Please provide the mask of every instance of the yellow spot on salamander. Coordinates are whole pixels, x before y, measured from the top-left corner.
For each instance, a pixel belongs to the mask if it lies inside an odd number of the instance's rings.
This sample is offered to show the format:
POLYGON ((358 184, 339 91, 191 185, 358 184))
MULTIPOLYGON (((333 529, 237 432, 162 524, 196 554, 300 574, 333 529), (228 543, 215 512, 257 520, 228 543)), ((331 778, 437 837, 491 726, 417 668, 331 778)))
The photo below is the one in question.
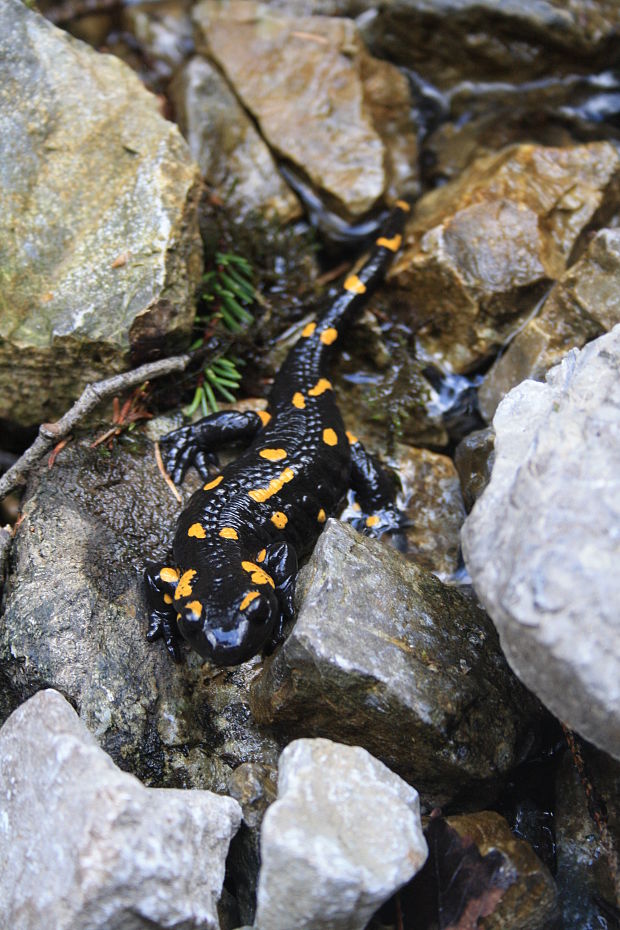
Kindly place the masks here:
POLYGON ((203 526, 199 523, 193 523, 189 528, 187 533, 188 537, 193 537, 197 538, 202 539, 206 538, 206 532, 203 526))
POLYGON ((163 599, 165 604, 169 604, 168 605, 173 603, 173 598, 168 594, 164 594, 164 595, 163 599))
POLYGON ((269 584, 275 589, 275 584, 271 576, 256 564, 249 561, 242 561, 241 565, 246 572, 250 573, 252 582, 259 585, 265 584, 269 584))
POLYGON ((320 338, 321 342, 326 345, 330 345, 335 342, 338 337, 338 332, 335 328, 331 327, 326 329, 321 333, 320 338))
POLYGON ((395 253, 400 248, 402 241, 402 237, 400 234, 396 234, 395 236, 390 239, 384 237, 380 237, 376 240, 376 244, 389 250, 395 253))
POLYGON ((287 516, 283 512, 277 511, 272 514, 271 518, 271 522, 279 529, 283 529, 288 522, 287 516))
POLYGON ((263 426, 265 426, 270 422, 271 418, 271 414, 264 410, 258 410, 256 412, 262 422, 263 426))
POLYGON ((301 332, 302 337, 307 338, 313 335, 316 328, 316 322, 310 322, 305 326, 301 332))
POLYGON ((332 390, 332 385, 330 381, 326 378, 322 378, 318 380, 315 386, 308 391, 308 395, 314 397, 319 396, 328 390, 332 390))
POLYGON ((347 277, 344 282, 344 289, 355 294, 364 294, 366 291, 366 286, 360 279, 358 276, 353 274, 347 277))
POLYGON ((192 593, 192 588, 191 581, 197 573, 196 570, 190 569, 183 574, 180 579, 175 592, 175 601, 183 597, 189 597, 192 593))
POLYGON ((306 405, 304 397, 301 392, 296 392, 293 396, 292 402, 294 406, 298 409, 304 409, 306 405))
POLYGON ((240 605, 240 610, 245 610, 254 599, 260 596, 258 591, 249 591, 244 597, 240 605))
POLYGON ((262 563, 264 560, 266 556, 266 550, 264 547, 258 554, 256 560, 257 562, 262 563))
POLYGON ((236 531, 233 527, 224 527, 219 531, 219 536, 226 539, 231 539, 236 540, 238 539, 238 535, 236 531))
POLYGON ((270 461, 279 461, 286 458, 287 454, 285 450, 281 448, 265 448, 260 451, 259 454, 262 458, 264 458, 270 461))
POLYGON ((347 430, 346 433, 347 438, 350 444, 352 445, 358 442, 359 441, 357 437, 351 432, 347 430))
POLYGON ((192 612, 192 613, 198 617, 200 617, 202 612, 202 604, 197 600, 193 600, 195 601, 190 602, 186 605, 192 612))
POLYGON ((335 446, 338 442, 338 437, 335 431, 331 428, 327 428, 323 430, 323 434, 322 438, 324 443, 330 446, 335 446))
POLYGON ((169 583, 176 583, 179 579, 180 575, 179 571, 171 567, 163 567, 160 571, 159 575, 162 581, 169 583))
POLYGON ((263 502, 280 491, 283 485, 291 481, 294 477, 294 472, 292 468, 286 467, 279 477, 271 479, 267 488, 259 488, 248 491, 248 495, 256 502, 263 502))
POLYGON ((223 481, 223 476, 219 474, 216 478, 205 484, 203 489, 207 491, 213 489, 219 485, 223 481))
POLYGON ((405 212, 410 212, 411 207, 410 206, 406 201, 400 199, 395 201, 395 206, 405 212))
POLYGON ((372 527, 377 526, 380 522, 380 518, 375 515, 366 518, 365 522, 367 527, 372 527))
POLYGON ((326 520, 326 514, 325 510, 322 508, 318 511, 317 520, 320 523, 324 523, 326 520))

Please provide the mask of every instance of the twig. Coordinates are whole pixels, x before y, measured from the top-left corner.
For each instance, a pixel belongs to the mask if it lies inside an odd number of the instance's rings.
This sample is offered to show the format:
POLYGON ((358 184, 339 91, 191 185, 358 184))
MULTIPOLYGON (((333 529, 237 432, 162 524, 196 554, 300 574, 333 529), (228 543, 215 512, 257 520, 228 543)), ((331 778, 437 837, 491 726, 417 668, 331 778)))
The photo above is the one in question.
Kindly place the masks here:
POLYGON ((182 498, 176 487, 164 467, 160 449, 159 443, 155 441, 155 457, 157 466, 166 484, 167 484, 178 503, 182 503, 182 498))
POLYGON ((39 433, 34 442, 9 470, 0 479, 0 501, 24 482, 29 471, 47 451, 62 439, 104 399, 132 387, 146 380, 162 376, 177 371, 184 371, 190 360, 190 355, 181 355, 143 365, 135 370, 127 372, 87 385, 79 398, 69 410, 55 423, 42 424, 39 429, 39 433))

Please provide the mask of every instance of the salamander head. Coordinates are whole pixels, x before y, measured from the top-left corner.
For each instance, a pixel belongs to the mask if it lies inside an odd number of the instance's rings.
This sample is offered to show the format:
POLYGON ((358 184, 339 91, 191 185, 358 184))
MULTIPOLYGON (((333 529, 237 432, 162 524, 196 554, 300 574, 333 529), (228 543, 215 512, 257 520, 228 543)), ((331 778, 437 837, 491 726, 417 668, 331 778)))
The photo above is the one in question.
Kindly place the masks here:
POLYGON ((258 653, 271 638, 280 615, 279 601, 272 590, 262 591, 250 591, 237 598, 231 603, 218 603, 212 599, 194 600, 183 607, 178 622, 178 628, 185 639, 200 655, 222 666, 232 666, 246 661, 258 653))

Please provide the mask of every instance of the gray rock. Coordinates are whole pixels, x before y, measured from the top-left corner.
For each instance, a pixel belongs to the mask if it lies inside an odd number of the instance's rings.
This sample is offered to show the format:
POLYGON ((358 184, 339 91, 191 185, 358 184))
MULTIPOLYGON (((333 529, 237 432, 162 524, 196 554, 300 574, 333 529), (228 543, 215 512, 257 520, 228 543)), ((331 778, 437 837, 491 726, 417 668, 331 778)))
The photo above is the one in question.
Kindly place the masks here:
POLYGON ((0 181, 0 237, 3 243, 3 301, 0 316, 0 416, 25 425, 53 419, 66 410, 88 382, 122 370, 159 347, 171 352, 189 337, 194 313, 194 292, 202 270, 202 250, 196 218, 199 173, 177 128, 159 114, 157 101, 126 66, 112 55, 101 55, 57 29, 18 0, 6 0, 0 6, 0 181))
POLYGON ((602 229, 593 239, 583 257, 566 272, 553 288, 540 311, 513 339, 505 352, 493 365, 480 387, 478 394, 481 413, 490 422, 500 401, 510 389, 527 378, 542 381, 547 370, 558 363, 571 348, 579 348, 620 322, 620 295, 617 287, 620 274, 620 229, 602 229))
POLYGON ((283 180, 271 152, 222 76, 206 59, 196 56, 189 61, 173 80, 170 89, 180 127, 187 140, 192 153, 208 183, 235 212, 239 218, 244 218, 249 212, 259 210, 267 216, 277 216, 284 222, 300 215, 301 209, 298 201, 283 180))
POLYGON ((548 373, 546 385, 528 380, 512 390, 499 406, 493 422, 496 434, 496 459, 490 483, 463 526, 462 538, 465 560, 477 592, 497 625, 505 654, 516 673, 562 721, 620 760, 620 549, 620 409, 618 403, 620 376, 620 325, 610 333, 567 355, 563 362, 548 373))
POLYGON ((264 816, 261 833, 262 865, 259 880, 256 925, 263 930, 363 930, 374 911, 424 865, 428 852, 421 826, 418 793, 362 748, 339 745, 323 739, 299 740, 290 744, 279 757, 278 798, 264 816))
POLYGON ((133 776, 119 770, 86 729, 66 700, 53 689, 39 692, 11 716, 0 732, 0 925, 15 930, 39 930, 47 926, 59 930, 146 930, 155 926, 219 929, 216 908, 224 877, 225 859, 230 840, 238 828, 241 812, 236 800, 206 792, 146 788, 133 776))
POLYGON ((226 4, 214 4, 207 0, 194 7, 194 18, 198 27, 197 46, 217 62, 244 106, 252 115, 270 148, 297 168, 329 206, 334 206, 345 219, 355 219, 370 210, 386 193, 417 192, 417 144, 415 128, 411 120, 411 98, 406 78, 393 64, 370 56, 352 19, 289 15, 272 9, 266 4, 234 0, 226 4))
POLYGON ((251 705, 257 721, 273 723, 289 737, 320 736, 364 747, 417 787, 426 803, 441 803, 476 784, 511 769, 531 740, 532 712, 536 704, 509 672, 489 618, 469 599, 380 542, 361 536, 345 524, 329 521, 306 568, 301 572, 298 587, 300 609, 296 623, 281 649, 267 661, 251 687, 251 705))
MULTIPOLYGON (((252 761, 276 764, 281 746, 253 722, 248 705, 248 685, 259 664, 259 659, 234 669, 212 669, 188 652, 186 663, 174 665, 161 643, 146 643, 147 618, 141 576, 146 559, 162 558, 169 547, 180 508, 157 470, 151 443, 133 433, 111 451, 89 448, 92 437, 68 445, 49 470, 46 462, 31 476, 22 520, 15 536, 0 628, 0 720, 40 688, 53 686, 66 695, 115 762, 152 785, 171 787, 197 787, 226 792, 229 775, 241 763, 252 761)), ((182 489, 186 497, 198 485, 197 476, 188 475, 182 489)))

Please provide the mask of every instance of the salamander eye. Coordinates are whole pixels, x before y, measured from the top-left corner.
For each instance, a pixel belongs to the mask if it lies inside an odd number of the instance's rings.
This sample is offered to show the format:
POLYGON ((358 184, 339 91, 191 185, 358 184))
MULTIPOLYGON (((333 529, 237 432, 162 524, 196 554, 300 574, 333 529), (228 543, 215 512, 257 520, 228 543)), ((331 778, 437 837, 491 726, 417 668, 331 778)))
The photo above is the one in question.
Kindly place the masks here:
POLYGON ((271 619, 271 606, 269 600, 260 594, 259 597, 255 598, 248 606, 244 612, 244 615, 251 623, 256 625, 265 623, 271 619))

